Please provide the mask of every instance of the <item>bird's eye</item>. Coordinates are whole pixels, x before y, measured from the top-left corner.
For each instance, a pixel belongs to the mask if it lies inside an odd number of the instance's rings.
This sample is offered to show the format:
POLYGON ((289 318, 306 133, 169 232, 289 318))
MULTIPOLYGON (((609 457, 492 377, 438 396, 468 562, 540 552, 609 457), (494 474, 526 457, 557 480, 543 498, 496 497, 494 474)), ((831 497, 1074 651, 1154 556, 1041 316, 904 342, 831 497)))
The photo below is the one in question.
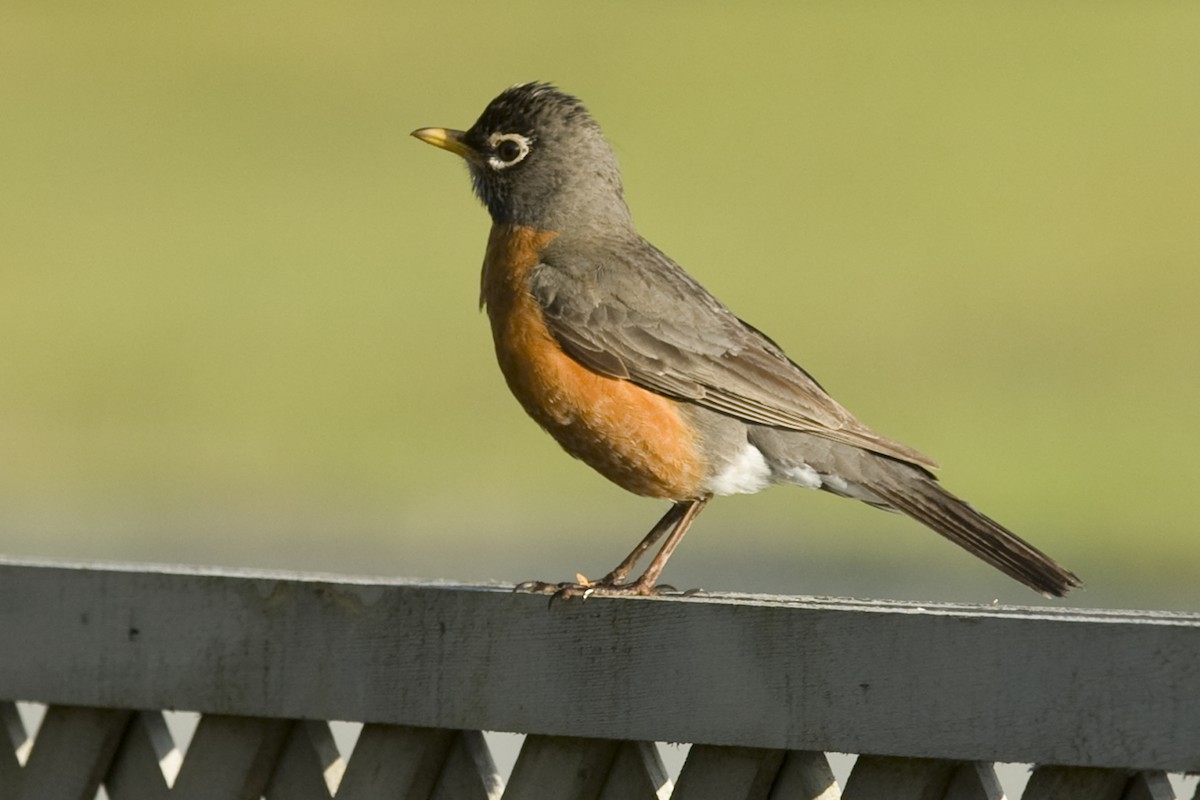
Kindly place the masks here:
POLYGON ((505 162, 511 162, 516 160, 521 154, 521 147, 515 140, 503 140, 497 148, 497 154, 500 159, 505 162))
POLYGON ((487 160, 493 168, 498 170, 510 167, 524 159, 530 151, 530 140, 523 135, 512 133, 505 134, 494 134, 489 141, 493 149, 493 155, 487 160))

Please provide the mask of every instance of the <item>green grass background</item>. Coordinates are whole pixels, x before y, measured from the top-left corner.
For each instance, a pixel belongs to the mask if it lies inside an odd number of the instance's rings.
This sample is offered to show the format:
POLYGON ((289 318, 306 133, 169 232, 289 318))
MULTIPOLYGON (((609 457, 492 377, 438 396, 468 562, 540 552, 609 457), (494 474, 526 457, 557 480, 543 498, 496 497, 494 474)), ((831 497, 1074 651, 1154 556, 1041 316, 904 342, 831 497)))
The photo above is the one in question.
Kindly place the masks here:
MULTIPOLYGON (((605 572, 661 513, 662 506, 624 494, 561 454, 506 394, 477 303, 478 270, 488 223, 455 159, 406 137, 417 126, 467 127, 499 89, 521 80, 551 80, 585 99, 616 147, 640 230, 786 349, 866 422, 939 458, 947 484, 1080 571, 1089 585, 1072 603, 1200 609, 1196 512, 1200 415, 1200 6, 1185 3, 907 4, 489 4, 250 2, 78 4, 9 1, 0 12, 0 548, 10 555, 267 566, 468 579, 560 578, 605 572)), ((667 570, 668 581, 705 588, 1019 602, 1037 598, 904 519, 815 493, 781 490, 714 503, 667 570)))

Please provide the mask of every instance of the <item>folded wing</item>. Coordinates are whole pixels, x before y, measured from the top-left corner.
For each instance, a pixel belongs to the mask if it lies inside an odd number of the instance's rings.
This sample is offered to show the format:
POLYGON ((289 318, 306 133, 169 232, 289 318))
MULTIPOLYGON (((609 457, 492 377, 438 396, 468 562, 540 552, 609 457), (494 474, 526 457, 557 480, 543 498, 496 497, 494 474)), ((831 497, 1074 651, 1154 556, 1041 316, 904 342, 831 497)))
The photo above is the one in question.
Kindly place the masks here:
POLYGON ((541 305, 548 328, 569 355, 597 373, 630 381, 649 390, 757 424, 813 433, 926 468, 936 467, 936 462, 911 448, 875 433, 832 399, 817 382, 766 336, 741 320, 661 252, 651 247, 622 247, 618 241, 601 248, 591 241, 587 248, 549 248, 531 277, 531 290, 541 305))

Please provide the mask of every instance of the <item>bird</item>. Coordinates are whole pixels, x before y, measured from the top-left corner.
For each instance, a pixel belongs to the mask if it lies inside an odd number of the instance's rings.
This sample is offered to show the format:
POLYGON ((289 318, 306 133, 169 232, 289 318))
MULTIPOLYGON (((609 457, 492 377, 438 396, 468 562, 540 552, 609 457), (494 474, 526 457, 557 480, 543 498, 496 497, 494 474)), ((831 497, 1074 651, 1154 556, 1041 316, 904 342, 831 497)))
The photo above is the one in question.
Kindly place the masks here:
POLYGON ((657 583, 665 565, 700 512, 713 497, 757 492, 777 483, 817 489, 911 517, 1047 598, 1060 597, 1081 584, 1078 577, 1011 531, 943 488, 933 472, 938 464, 915 449, 874 432, 837 402, 770 337, 737 316, 680 266, 638 233, 626 202, 618 162, 598 123, 580 100, 547 82, 512 85, 493 99, 469 129, 419 128, 410 135, 464 159, 473 189, 492 219, 482 267, 480 304, 488 316, 500 371, 522 408, 570 454, 632 494, 669 501, 672 505, 627 557, 603 578, 560 582, 528 581, 517 588, 568 597, 655 595, 670 589, 657 583), (664 543, 636 578, 636 565, 660 539, 664 543))

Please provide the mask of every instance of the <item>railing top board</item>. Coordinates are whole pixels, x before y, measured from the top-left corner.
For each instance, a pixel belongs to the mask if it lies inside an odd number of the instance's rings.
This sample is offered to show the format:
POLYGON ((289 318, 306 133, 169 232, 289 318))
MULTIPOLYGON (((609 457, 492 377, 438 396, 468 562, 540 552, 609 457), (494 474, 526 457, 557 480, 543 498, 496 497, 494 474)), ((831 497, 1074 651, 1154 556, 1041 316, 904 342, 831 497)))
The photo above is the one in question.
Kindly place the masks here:
POLYGON ((85 706, 184 709, 223 714, 385 722, 437 727, 993 761, 1011 761, 1192 771, 1200 769, 1200 614, 949 605, 739 595, 703 595, 685 598, 596 598, 555 603, 503 587, 322 575, 149 566, 107 566, 2 560, 0 569, 0 697, 85 706))

